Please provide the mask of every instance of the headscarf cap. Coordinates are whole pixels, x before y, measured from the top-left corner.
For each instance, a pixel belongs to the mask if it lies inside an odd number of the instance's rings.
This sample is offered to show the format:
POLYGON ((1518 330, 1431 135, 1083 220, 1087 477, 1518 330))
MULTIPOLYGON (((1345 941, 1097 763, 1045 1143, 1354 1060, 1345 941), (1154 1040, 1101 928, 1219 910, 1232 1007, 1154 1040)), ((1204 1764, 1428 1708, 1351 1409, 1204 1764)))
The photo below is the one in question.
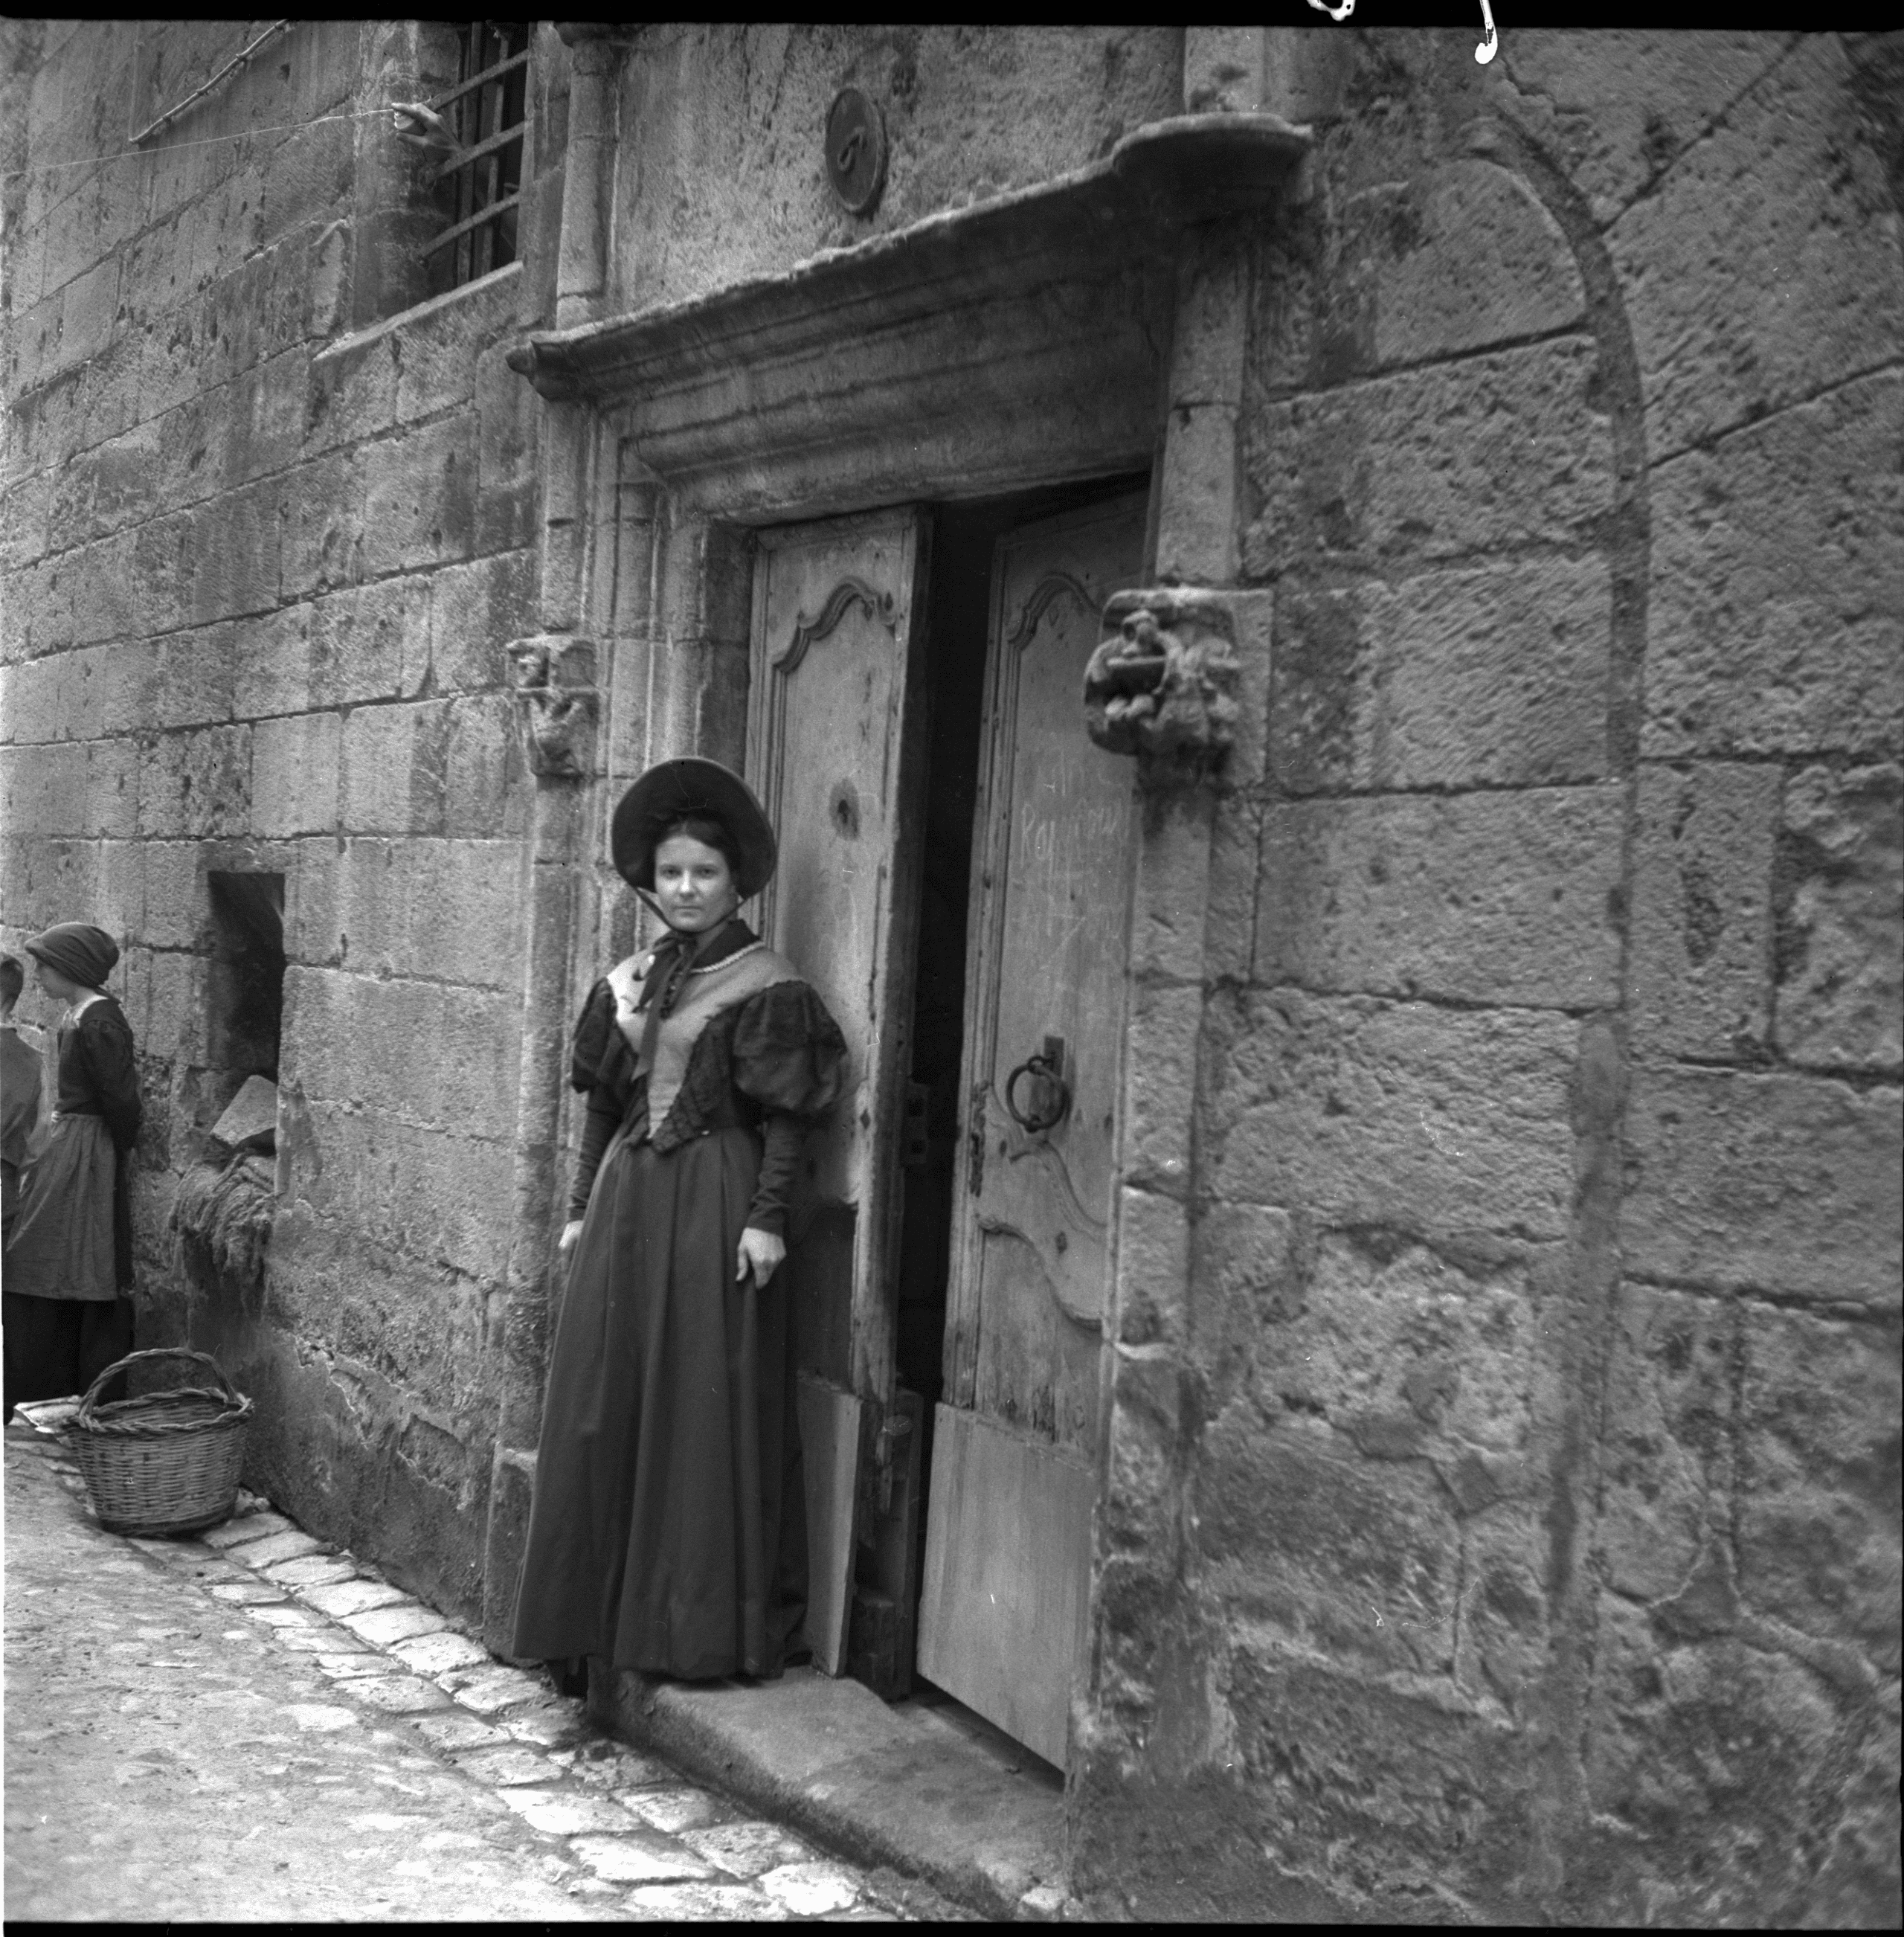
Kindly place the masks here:
POLYGON ((743 778, 717 762, 696 756, 684 756, 653 766, 630 786, 615 810, 611 826, 611 852, 617 871, 634 887, 652 890, 655 852, 668 827, 684 817, 706 814, 720 821, 732 836, 738 855, 735 885, 743 901, 759 893, 772 876, 778 858, 775 838, 765 811, 743 778))
POLYGON ((55 925, 24 944, 28 953, 82 987, 101 988, 120 956, 120 950, 110 935, 99 927, 84 923, 69 923, 55 925))

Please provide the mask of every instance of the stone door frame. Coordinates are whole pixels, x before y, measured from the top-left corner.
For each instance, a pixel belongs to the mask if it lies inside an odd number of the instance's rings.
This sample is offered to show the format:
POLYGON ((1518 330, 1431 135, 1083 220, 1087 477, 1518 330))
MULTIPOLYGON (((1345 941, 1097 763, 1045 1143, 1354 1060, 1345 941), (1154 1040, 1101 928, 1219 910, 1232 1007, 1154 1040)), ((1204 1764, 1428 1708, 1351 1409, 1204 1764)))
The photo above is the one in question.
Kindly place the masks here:
MULTIPOLYGON (((1091 168, 702 299, 532 336, 508 360, 547 402, 542 637, 517 644, 526 728, 566 716, 580 737, 541 778, 533 860, 522 1135, 549 1156, 535 1181, 552 1193, 562 1030, 587 981, 632 938, 599 932, 606 896, 578 896, 572 884, 593 869, 606 886, 605 822, 615 789, 654 760, 696 752, 740 765, 744 756, 751 615, 751 529, 918 501, 984 497, 1148 470, 1151 482, 1145 578, 1187 590, 1159 611, 1195 609, 1202 632, 1232 637, 1260 625, 1267 594, 1235 594, 1236 446, 1248 289, 1243 222, 1267 217, 1296 186, 1308 137, 1268 114, 1186 115, 1141 128, 1091 168)), ((1160 1343, 1126 1334, 1126 1312, 1183 1312, 1190 1275, 1190 1160, 1214 805, 1211 765, 1140 754, 1146 802, 1134 859, 1128 1002, 1120 1080, 1097 1466, 1101 1509, 1120 1402, 1145 1409, 1160 1343)), ((490 1630, 500 1634, 519 1560, 539 1415, 552 1220, 521 1203, 511 1260, 505 1384, 487 1547, 490 1630)), ((1087 1680, 1097 1681, 1096 1610, 1108 1552, 1098 1513, 1087 1680)), ((1245 655, 1245 678, 1266 680, 1266 652, 1245 655)))

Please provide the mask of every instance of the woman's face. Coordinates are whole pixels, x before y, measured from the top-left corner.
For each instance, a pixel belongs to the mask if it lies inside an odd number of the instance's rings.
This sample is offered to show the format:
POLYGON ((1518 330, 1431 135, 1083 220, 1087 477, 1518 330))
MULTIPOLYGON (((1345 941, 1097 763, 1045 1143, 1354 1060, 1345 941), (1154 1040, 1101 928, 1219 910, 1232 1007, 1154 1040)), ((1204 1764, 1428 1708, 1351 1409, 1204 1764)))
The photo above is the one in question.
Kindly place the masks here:
POLYGON ((675 835, 662 841, 656 851, 654 874, 656 896, 670 925, 680 932, 700 934, 724 920, 740 904, 727 860, 719 850, 687 835, 675 835))
POLYGON ((80 993, 80 986, 35 956, 34 961, 37 985, 43 993, 56 1002, 69 1004, 80 993))

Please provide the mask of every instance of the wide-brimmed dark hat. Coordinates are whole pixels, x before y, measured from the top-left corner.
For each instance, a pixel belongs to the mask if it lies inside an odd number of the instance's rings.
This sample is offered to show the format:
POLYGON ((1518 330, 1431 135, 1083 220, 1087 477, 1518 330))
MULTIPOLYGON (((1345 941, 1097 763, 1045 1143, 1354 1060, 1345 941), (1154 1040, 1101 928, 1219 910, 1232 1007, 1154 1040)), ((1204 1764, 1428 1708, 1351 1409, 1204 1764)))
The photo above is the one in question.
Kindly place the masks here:
POLYGON ((732 835, 739 856, 735 884, 744 900, 758 893, 772 877, 777 862, 777 841, 764 810, 744 780, 722 764, 703 757, 685 756, 657 764, 631 785, 615 810, 611 825, 611 855, 618 872, 634 887, 653 890, 655 850, 669 826, 686 816, 708 815, 720 820, 732 835))

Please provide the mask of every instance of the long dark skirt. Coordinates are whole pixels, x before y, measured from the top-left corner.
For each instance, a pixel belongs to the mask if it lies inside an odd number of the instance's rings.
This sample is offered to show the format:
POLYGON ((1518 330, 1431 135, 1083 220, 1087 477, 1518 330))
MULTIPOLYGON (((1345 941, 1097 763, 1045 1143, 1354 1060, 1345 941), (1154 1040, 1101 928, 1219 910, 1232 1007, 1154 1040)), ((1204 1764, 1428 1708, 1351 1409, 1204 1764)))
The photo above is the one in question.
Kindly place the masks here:
MULTIPOLYGON (((17 1403, 83 1395, 100 1372, 133 1350, 135 1323, 131 1299, 52 1299, 9 1292, 0 1297, 0 1328, 4 1329, 5 1417, 11 1420, 17 1403)), ((111 1403, 126 1396, 126 1375, 122 1372, 102 1391, 100 1403, 111 1403)))
POLYGON ((665 1155, 617 1140, 604 1156, 570 1269, 551 1361, 513 1647, 517 1655, 547 1660, 596 1656, 620 1666, 692 1678, 778 1673, 805 1617, 807 1575, 805 1502, 784 1271, 763 1291, 735 1281, 736 1250, 758 1175, 759 1144, 747 1130, 717 1130, 665 1155))

